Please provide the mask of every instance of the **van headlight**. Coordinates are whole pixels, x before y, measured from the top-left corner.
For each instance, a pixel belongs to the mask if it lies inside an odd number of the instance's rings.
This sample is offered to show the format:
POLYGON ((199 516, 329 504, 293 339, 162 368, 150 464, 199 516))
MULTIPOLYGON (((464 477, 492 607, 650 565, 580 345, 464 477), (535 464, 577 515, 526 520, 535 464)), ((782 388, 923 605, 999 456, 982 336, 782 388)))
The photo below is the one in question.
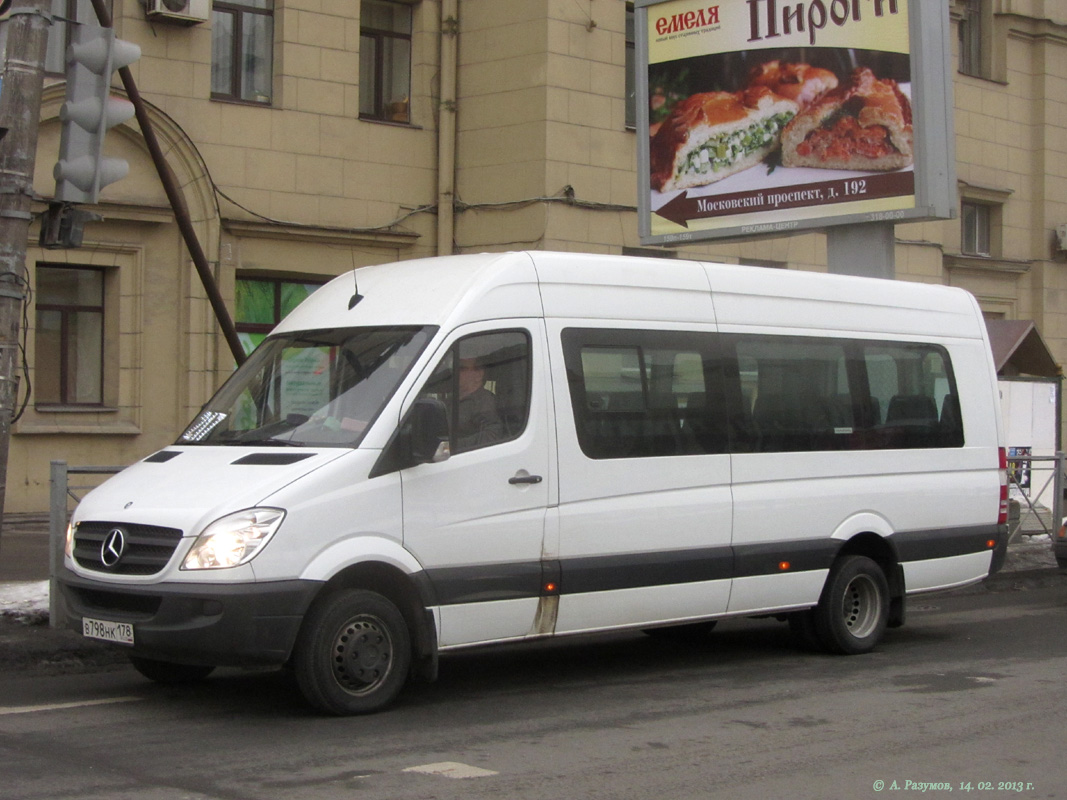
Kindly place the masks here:
POLYGON ((231 568, 245 563, 252 559, 266 544, 285 518, 285 510, 273 508, 254 508, 225 516, 209 524, 197 538, 182 565, 182 569, 190 570, 231 568))

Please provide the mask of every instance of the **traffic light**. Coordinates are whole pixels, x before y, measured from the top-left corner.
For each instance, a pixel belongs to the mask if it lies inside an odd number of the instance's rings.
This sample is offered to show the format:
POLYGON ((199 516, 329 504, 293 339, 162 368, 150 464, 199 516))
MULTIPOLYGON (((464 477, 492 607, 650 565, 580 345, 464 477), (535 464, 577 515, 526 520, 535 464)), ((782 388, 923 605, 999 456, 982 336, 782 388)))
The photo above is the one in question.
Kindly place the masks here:
POLYGON ((113 29, 77 24, 72 31, 72 42, 67 52, 66 67, 67 88, 66 99, 59 113, 62 123, 59 159, 54 169, 56 184, 55 201, 75 203, 96 203, 101 188, 122 178, 128 173, 129 166, 124 159, 102 157, 102 150, 107 130, 134 116, 134 106, 127 100, 110 96, 112 71, 135 62, 140 56, 140 48, 135 44, 115 38, 113 29))

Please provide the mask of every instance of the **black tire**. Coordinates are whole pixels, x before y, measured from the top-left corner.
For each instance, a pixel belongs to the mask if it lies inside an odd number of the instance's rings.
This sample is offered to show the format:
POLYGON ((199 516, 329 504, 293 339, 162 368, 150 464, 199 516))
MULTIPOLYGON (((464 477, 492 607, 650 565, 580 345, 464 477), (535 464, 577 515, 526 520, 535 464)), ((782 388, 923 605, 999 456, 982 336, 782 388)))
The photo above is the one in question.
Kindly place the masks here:
POLYGON ((889 611, 889 592, 887 579, 881 567, 871 559, 864 556, 853 555, 840 558, 832 567, 818 605, 813 611, 813 620, 816 634, 827 650, 837 654, 854 655, 870 652, 880 641, 887 626, 889 611))
POLYGON ((700 643, 707 639, 715 627, 717 621, 711 620, 684 624, 643 629, 644 633, 652 638, 667 641, 687 643, 700 643))
POLYGON ((390 600, 376 593, 362 590, 343 590, 326 595, 311 608, 304 622, 294 650, 293 669, 299 688, 309 702, 318 709, 340 716, 369 713, 382 709, 393 701, 407 680, 411 662, 411 635, 402 614, 390 600))
POLYGON ((214 666, 190 665, 163 661, 130 655, 129 659, 134 668, 143 676, 157 683, 169 685, 185 684, 198 682, 206 678, 215 668, 214 666))

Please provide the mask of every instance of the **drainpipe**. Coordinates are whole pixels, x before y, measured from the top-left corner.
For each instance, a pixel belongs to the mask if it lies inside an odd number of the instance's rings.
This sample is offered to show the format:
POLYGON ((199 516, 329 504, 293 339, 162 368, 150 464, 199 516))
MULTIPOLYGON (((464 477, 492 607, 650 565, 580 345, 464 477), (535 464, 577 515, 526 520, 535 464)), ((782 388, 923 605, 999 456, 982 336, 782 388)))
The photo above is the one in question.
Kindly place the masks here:
POLYGON ((456 147, 456 105, 459 25, 458 12, 459 0, 441 0, 440 69, 440 93, 438 115, 438 179, 437 202, 437 255, 452 255, 455 228, 454 209, 456 147))

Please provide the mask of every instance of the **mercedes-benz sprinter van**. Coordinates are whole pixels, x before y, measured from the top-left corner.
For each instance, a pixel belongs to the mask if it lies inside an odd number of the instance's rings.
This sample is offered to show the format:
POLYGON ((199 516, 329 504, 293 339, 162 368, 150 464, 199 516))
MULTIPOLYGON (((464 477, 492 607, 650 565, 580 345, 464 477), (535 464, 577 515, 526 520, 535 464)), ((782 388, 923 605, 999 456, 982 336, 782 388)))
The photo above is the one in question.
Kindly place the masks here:
POLYGON ((410 677, 433 678, 439 653, 474 646, 621 629, 705 632, 720 618, 748 615, 779 615, 807 643, 848 655, 870 651, 888 627, 902 624, 908 595, 970 585, 999 567, 1005 548, 1007 494, 995 374, 981 312, 973 297, 958 288, 684 261, 526 251, 416 260, 360 269, 324 285, 285 319, 211 399, 176 442, 123 471, 86 496, 72 516, 61 583, 71 624, 86 636, 119 643, 142 673, 160 682, 199 678, 218 665, 290 665, 310 703, 336 715, 374 711, 391 702, 410 677))

